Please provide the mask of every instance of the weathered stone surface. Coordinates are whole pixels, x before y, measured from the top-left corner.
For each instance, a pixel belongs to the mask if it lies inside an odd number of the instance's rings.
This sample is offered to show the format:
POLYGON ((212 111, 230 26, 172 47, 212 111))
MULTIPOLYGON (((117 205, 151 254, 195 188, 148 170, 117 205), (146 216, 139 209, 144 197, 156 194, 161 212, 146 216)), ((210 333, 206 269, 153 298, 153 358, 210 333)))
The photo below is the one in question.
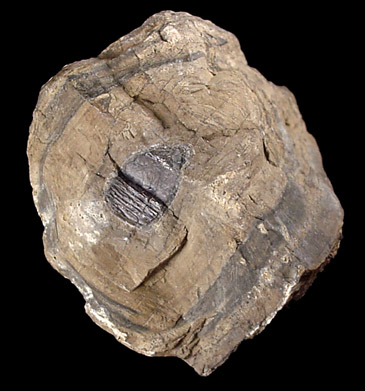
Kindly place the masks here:
POLYGON ((85 298, 87 312, 93 320, 127 346, 145 355, 177 356, 183 359, 202 375, 207 375, 224 362, 241 341, 259 333, 292 297, 301 295, 338 248, 341 232, 343 212, 322 167, 321 157, 314 139, 307 131, 293 96, 286 88, 275 86, 248 65, 235 37, 211 23, 185 13, 162 12, 150 18, 139 28, 112 44, 97 57, 67 65, 41 89, 30 131, 28 149, 31 182, 36 206, 45 228, 43 237, 46 257, 53 267, 74 283, 85 298))

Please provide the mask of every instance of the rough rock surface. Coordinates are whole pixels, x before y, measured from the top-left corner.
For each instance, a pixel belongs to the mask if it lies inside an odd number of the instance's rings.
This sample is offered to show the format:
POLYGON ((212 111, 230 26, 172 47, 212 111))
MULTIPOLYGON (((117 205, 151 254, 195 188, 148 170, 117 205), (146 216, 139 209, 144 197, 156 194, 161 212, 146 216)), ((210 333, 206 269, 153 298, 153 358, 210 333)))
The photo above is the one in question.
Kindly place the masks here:
POLYGON ((336 252, 340 241, 343 211, 322 168, 321 157, 314 139, 307 131, 293 96, 286 88, 273 85, 256 70, 249 67, 235 37, 211 23, 185 13, 167 11, 152 16, 139 28, 112 44, 97 57, 67 65, 42 87, 30 131, 28 153, 34 201, 45 228, 43 237, 46 257, 53 267, 74 283, 85 298, 87 312, 94 321, 125 345, 145 355, 179 356, 202 375, 207 375, 224 362, 241 341, 258 334, 293 296, 303 294, 317 273, 336 252))

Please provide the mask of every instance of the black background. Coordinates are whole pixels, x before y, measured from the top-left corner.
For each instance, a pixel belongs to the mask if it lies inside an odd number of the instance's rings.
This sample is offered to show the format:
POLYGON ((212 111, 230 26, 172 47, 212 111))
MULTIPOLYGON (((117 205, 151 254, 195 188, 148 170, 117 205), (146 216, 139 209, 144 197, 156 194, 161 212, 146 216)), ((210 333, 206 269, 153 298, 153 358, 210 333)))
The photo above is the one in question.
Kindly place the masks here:
POLYGON ((7 94, 17 93, 12 99, 17 103, 12 121, 11 152, 19 167, 16 183, 22 200, 9 226, 9 242, 3 245, 12 247, 11 266, 15 268, 3 282, 12 284, 5 301, 11 304, 12 312, 2 320, 11 330, 3 337, 11 339, 11 348, 5 359, 14 383, 26 380, 29 385, 48 385, 50 389, 62 382, 72 385, 81 384, 84 388, 105 381, 106 387, 150 387, 209 386, 219 385, 262 388, 269 385, 285 387, 342 384, 351 389, 359 373, 357 350, 361 350, 361 305, 356 303, 360 295, 355 281, 363 255, 354 251, 353 211, 355 202, 352 195, 360 190, 354 184, 349 173, 355 164, 353 146, 360 142, 360 130, 353 123, 357 99, 349 88, 358 82, 355 57, 357 33, 356 16, 359 11, 348 5, 343 9, 333 5, 321 8, 307 3, 293 2, 289 5, 276 5, 222 2, 191 6, 185 3, 135 4, 105 2, 79 3, 59 3, 51 8, 34 4, 26 8, 20 6, 3 15, 10 21, 3 38, 10 48, 3 47, 6 68, 13 72, 7 94), (186 11, 211 21, 236 35, 249 63, 275 84, 287 86, 295 95, 308 129, 315 137, 322 153, 325 169, 345 210, 344 238, 337 256, 317 279, 304 298, 282 310, 265 330, 252 340, 243 342, 224 365, 207 378, 200 377, 184 362, 175 358, 148 358, 131 351, 95 325, 83 311, 84 301, 74 286, 50 267, 43 254, 41 222, 33 205, 25 152, 29 126, 40 87, 66 64, 98 55, 107 45, 141 25, 151 14, 165 9, 186 11))

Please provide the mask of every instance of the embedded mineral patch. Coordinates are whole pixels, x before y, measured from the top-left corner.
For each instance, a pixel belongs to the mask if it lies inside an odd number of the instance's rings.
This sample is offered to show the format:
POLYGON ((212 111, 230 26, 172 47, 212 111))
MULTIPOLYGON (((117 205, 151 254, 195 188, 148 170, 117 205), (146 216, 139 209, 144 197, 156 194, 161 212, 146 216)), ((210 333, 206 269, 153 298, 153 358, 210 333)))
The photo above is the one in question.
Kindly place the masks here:
POLYGON ((318 273, 336 253, 340 241, 343 218, 342 208, 323 169, 319 150, 313 137, 308 133, 293 96, 287 89, 268 82, 259 72, 248 65, 235 36, 209 22, 183 12, 164 11, 151 17, 140 27, 110 45, 97 57, 67 65, 42 87, 31 125, 27 151, 35 205, 43 223, 45 255, 50 264, 77 287, 85 299, 85 311, 97 324, 133 350, 149 356, 178 356, 202 375, 208 375, 225 361, 241 342, 259 333, 292 297, 302 295, 318 273))

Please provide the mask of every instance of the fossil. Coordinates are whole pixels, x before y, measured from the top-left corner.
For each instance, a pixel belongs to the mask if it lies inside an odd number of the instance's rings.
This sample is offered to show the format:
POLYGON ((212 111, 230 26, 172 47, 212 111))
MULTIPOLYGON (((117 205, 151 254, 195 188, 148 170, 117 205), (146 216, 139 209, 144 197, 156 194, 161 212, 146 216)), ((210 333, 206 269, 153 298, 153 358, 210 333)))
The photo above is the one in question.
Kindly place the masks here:
POLYGON ((117 340, 136 351, 149 356, 178 356, 202 375, 208 375, 224 362, 243 340, 251 338, 264 329, 280 309, 293 298, 303 295, 316 276, 336 253, 340 242, 343 217, 342 208, 322 167, 321 156, 314 138, 308 133, 293 96, 289 90, 269 82, 257 71, 249 66, 235 36, 209 22, 183 12, 165 11, 152 16, 140 27, 113 43, 96 57, 67 65, 42 87, 33 116, 27 150, 35 205, 44 225, 43 239, 46 257, 50 264, 77 287, 85 299, 85 311, 101 327, 115 336, 117 340))
POLYGON ((112 160, 116 166, 117 174, 112 180, 106 192, 105 198, 115 213, 133 225, 140 226, 148 225, 156 220, 168 207, 176 193, 177 190, 180 171, 185 161, 186 154, 182 147, 159 146, 138 154, 121 168, 112 160))

